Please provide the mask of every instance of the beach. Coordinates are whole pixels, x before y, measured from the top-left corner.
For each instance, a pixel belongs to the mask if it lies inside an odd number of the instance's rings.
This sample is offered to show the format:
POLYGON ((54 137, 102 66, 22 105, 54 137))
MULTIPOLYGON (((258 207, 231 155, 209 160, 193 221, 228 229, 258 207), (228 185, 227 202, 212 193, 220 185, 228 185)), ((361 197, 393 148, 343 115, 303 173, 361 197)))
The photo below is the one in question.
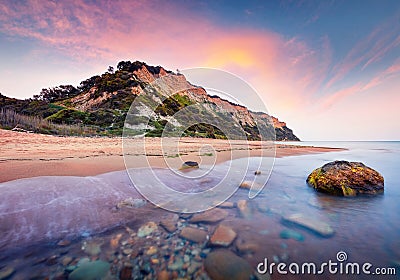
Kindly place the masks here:
MULTIPOLYGON (((125 169, 123 156, 122 139, 117 137, 113 138, 89 137, 62 137, 47 135, 0 130, 0 178, 0 183, 17 179, 41 176, 91 176, 125 169)), ((197 138, 181 138, 179 149, 183 161, 198 159, 199 149, 205 145, 213 145, 216 163, 220 163, 229 160, 249 156, 260 156, 263 152, 270 155, 272 151, 264 151, 262 143, 255 141, 231 141, 211 139, 197 138)), ((319 153, 342 150, 340 148, 318 147, 308 147, 296 145, 286 145, 276 144, 276 157, 291 156, 314 153, 319 153)), ((162 151, 161 138, 146 138, 146 151, 151 167, 166 167, 164 156, 176 156, 166 154, 162 151)), ((127 156, 131 158, 141 153, 141 149, 131 144, 132 149, 127 152, 127 156)), ((138 161, 135 167, 146 167, 146 163, 138 161)))

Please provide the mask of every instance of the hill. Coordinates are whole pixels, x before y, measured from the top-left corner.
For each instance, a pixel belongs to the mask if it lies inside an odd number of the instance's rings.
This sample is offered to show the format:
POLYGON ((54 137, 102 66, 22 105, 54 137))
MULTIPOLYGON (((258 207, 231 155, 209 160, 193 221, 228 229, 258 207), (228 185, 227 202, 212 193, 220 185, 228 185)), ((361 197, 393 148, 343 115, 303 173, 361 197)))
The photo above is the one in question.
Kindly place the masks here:
POLYGON ((275 131, 277 141, 295 141, 299 140, 287 126, 276 118, 261 112, 252 112, 245 107, 228 101, 216 96, 211 96, 201 87, 190 84, 186 79, 184 75, 166 70, 160 66, 150 66, 142 62, 120 61, 115 71, 112 66, 104 74, 94 76, 81 82, 79 86, 63 85, 51 88, 43 89, 40 94, 24 100, 10 98, 0 94, 0 125, 4 128, 13 128, 17 123, 20 128, 42 133, 57 134, 66 134, 66 127, 75 128, 70 130, 79 134, 114 135, 121 135, 126 117, 132 102, 137 104, 135 111, 128 114, 129 128, 135 131, 135 134, 144 134, 151 137, 158 137, 165 131, 182 129, 182 136, 239 139, 245 137, 250 140, 259 140, 262 136, 271 140, 271 131, 275 131), (29 118, 36 118, 37 126, 28 126, 29 118), (9 117, 5 122, 5 115, 16 115, 18 120, 14 121, 9 117), (193 123, 188 128, 187 123, 193 123))

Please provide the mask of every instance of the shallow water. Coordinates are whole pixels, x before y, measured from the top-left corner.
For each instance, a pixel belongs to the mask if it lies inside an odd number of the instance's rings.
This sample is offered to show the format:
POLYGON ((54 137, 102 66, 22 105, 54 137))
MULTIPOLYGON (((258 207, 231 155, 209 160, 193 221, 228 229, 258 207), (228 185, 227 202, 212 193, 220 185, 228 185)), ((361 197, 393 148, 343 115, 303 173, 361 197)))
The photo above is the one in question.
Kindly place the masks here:
MULTIPOLYGON (((318 264, 329 260, 336 261, 336 254, 340 251, 346 252, 349 262, 370 263, 375 267, 397 267, 397 275, 400 261, 400 176, 398 170, 400 155, 400 142, 302 142, 295 145, 340 147, 350 149, 345 151, 287 157, 276 159, 273 171, 264 189, 256 198, 249 200, 247 190, 239 189, 228 201, 236 202, 240 200, 248 200, 249 215, 243 217, 235 207, 226 210, 230 213, 221 223, 230 226, 238 235, 236 242, 252 243, 257 248, 248 252, 240 251, 234 244, 228 248, 245 259, 254 267, 266 257, 270 261, 292 263, 314 262, 318 264), (332 160, 360 161, 380 172, 385 177, 385 192, 381 195, 350 198, 334 197, 316 192, 306 185, 305 179, 312 170, 332 160), (307 229, 285 223, 283 217, 299 213, 316 220, 329 224, 335 232, 332 237, 323 237, 307 229), (282 232, 289 231, 299 238, 286 239, 282 237, 282 232)), ((114 238, 118 233, 127 234, 125 227, 117 227, 104 233, 87 236, 77 236, 68 247, 60 247, 55 244, 58 240, 44 242, 14 250, 11 248, 1 254, 0 267, 11 266, 18 270, 12 275, 16 279, 24 279, 28 275, 52 276, 56 275, 66 277, 65 268, 59 261, 50 265, 46 259, 53 255, 57 255, 60 261, 65 256, 70 256, 77 261, 89 255, 81 247, 88 242, 103 243, 101 253, 89 257, 115 263, 116 276, 123 262, 132 261, 135 279, 152 279, 157 272, 165 268, 169 260, 159 256, 161 264, 154 264, 150 273, 144 273, 141 267, 150 261, 143 253, 128 261, 121 252, 123 245, 116 249, 109 248, 110 239, 114 238)), ((253 172, 259 168, 259 158, 251 158, 249 162, 245 159, 235 160, 233 165, 226 163, 220 165, 212 172, 208 174, 209 180, 199 179, 188 185, 184 179, 180 182, 173 182, 177 188, 185 186, 184 190, 200 188, 206 188, 222 178, 223 171, 229 167, 233 171, 229 177, 232 184, 243 178, 241 173, 235 178, 235 169, 239 169, 250 163, 244 178, 262 181, 268 178, 268 172, 255 176, 253 172)), ((161 230, 154 237, 145 239, 135 239, 134 249, 146 248, 152 245, 158 247, 160 252, 168 247, 184 246, 186 251, 200 249, 205 251, 200 258, 205 258, 209 248, 205 245, 194 244, 186 242, 173 233, 167 233, 161 230)), ((169 211, 147 205, 137 210, 136 218, 128 222, 130 227, 134 232, 144 223, 148 221, 158 222, 169 217, 169 211)), ((275 273, 271 279, 322 279, 311 275, 296 276, 292 275, 283 276, 275 273)), ((366 275, 324 275, 323 279, 364 279, 366 275)), ((120 172, 99 176, 110 181, 127 181, 118 178, 124 175, 120 172)), ((199 228, 207 230, 211 235, 217 224, 200 224, 199 228)), ((184 215, 180 217, 178 229, 189 223, 184 215)), ((175 259, 185 254, 179 249, 168 254, 176 254, 175 259)), ((168 171, 159 170, 159 176, 168 179, 168 171)), ((184 268, 176 273, 181 277, 189 276, 184 268)), ((207 278, 205 271, 196 273, 198 278, 207 278)), ((386 276, 381 279, 398 279, 394 276, 386 276)))

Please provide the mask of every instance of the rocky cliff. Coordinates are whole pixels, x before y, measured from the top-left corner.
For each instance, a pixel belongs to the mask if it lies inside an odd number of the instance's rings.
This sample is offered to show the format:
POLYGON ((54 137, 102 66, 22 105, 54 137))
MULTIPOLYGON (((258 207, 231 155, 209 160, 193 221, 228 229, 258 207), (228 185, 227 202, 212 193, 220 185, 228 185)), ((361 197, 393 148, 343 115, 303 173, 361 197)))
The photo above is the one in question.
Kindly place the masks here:
POLYGON ((41 117, 53 123, 72 125, 79 124, 96 128, 99 134, 118 135, 122 133, 124 122, 132 102, 136 104, 135 112, 129 112, 131 122, 127 125, 136 130, 136 134, 142 133, 148 136, 160 136, 166 130, 175 130, 181 127, 183 135, 195 137, 226 138, 240 138, 245 137, 251 140, 272 139, 274 131, 278 140, 288 140, 295 141, 299 140, 287 126, 276 118, 263 113, 250 111, 244 106, 232 103, 217 96, 211 96, 202 87, 193 85, 187 81, 184 75, 166 70, 160 66, 154 67, 142 62, 121 61, 115 70, 111 67, 104 74, 92 77, 81 82, 78 87, 69 86, 60 86, 43 90, 40 94, 26 100, 13 99, 0 95, 0 107, 4 109, 11 109, 25 115, 33 115, 41 117))

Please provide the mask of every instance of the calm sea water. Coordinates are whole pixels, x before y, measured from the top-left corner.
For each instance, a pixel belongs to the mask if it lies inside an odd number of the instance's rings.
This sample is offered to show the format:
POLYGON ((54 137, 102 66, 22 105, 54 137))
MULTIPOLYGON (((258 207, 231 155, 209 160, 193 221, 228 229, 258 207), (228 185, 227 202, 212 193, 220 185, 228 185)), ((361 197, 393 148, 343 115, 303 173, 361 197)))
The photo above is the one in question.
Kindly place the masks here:
POLYGON ((280 158, 276 160, 272 175, 260 200, 264 199, 266 204, 278 208, 278 212, 300 212, 328 223, 335 229, 336 233, 332 238, 325 239, 308 235, 297 257, 302 260, 335 258, 335 252, 342 251, 347 252, 349 261, 370 262, 377 265, 390 266, 400 261, 400 141, 391 142, 316 142, 282 143, 308 146, 348 148, 344 151, 280 158), (385 194, 372 197, 358 197, 352 198, 334 197, 319 193, 306 186, 305 179, 313 169, 333 160, 359 161, 379 171, 385 179, 385 194))
MULTIPOLYGON (((233 228, 237 234, 237 242, 245 242, 255 249, 250 252, 241 252, 233 245, 229 248, 248 261, 254 268, 267 257, 269 261, 292 263, 313 262, 317 264, 331 260, 336 262, 336 256, 339 251, 347 253, 347 262, 370 263, 375 267, 395 267, 399 275, 400 259, 400 142, 286 142, 280 144, 289 144, 320 147, 335 147, 349 149, 344 151, 323 153, 277 158, 271 175, 264 189, 256 198, 249 200, 247 190, 240 189, 228 200, 234 202, 241 200, 248 200, 249 216, 240 216, 236 208, 228 209, 230 215, 221 222, 233 228), (311 171, 333 160, 359 161, 379 171, 385 179, 385 193, 375 196, 362 196, 350 198, 331 196, 317 192, 306 185, 306 179, 311 171), (332 237, 323 237, 305 228, 286 224, 282 218, 292 214, 302 214, 318 222, 329 224, 335 232, 332 237), (297 238, 281 238, 284 231, 293 233, 297 238)), ((86 237, 76 239, 68 250, 47 243, 45 245, 38 244, 21 253, 21 249, 13 256, 0 258, 0 268, 5 264, 13 263, 24 276, 39 270, 46 276, 50 268, 46 263, 38 263, 37 259, 41 260, 37 252, 47 257, 61 250, 65 250, 59 254, 68 254, 80 259, 86 255, 80 249, 86 237)), ((248 165, 246 179, 263 180, 269 175, 265 172, 256 177, 253 172, 258 169, 260 158, 249 159, 239 159, 221 164, 206 176, 208 180, 174 181, 168 182, 176 187, 183 186, 187 189, 207 188, 207 182, 211 185, 226 173, 225 169, 231 169, 231 182, 235 182, 235 174, 248 165)), ((156 221, 166 215, 167 211, 160 209, 149 207, 144 210, 137 210, 140 219, 129 226, 135 229, 148 220, 156 221)), ((312 276, 284 276, 275 274, 271 279, 364 279, 366 275, 336 275, 312 276)), ((98 176, 98 179, 106 178, 110 184, 125 183, 129 181, 123 171, 98 176)), ((117 234, 118 229, 113 229, 105 234, 88 238, 99 238, 103 246, 103 254, 110 239, 117 234)), ((157 175, 168 180, 171 175, 168 170, 156 170, 157 175)), ((146 181, 146 170, 135 170, 138 177, 146 181)), ((398 279, 397 276, 388 276, 380 279, 398 279)), ((101 254, 100 259, 108 259, 101 254)), ((58 271, 64 269, 59 264, 58 271)), ((214 224, 208 230, 212 232, 214 224)), ((163 246, 149 243, 149 245, 163 246)), ((165 243, 167 247, 172 245, 165 243)))

